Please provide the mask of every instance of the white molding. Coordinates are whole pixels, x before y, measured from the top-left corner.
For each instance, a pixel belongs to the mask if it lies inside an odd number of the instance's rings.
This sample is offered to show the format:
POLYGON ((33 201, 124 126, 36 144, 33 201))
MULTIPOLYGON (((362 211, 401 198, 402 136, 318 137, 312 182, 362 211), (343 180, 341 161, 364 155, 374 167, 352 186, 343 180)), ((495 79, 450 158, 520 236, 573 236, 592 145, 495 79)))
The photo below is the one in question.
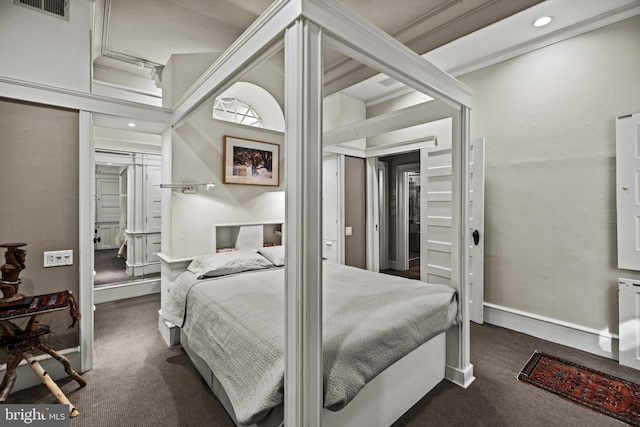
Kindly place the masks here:
POLYGON ((81 357, 81 370, 86 371, 91 369, 93 365, 93 349, 94 327, 93 296, 94 249, 93 240, 94 236, 95 204, 94 200, 95 188, 95 178, 94 141, 92 137, 92 122, 91 113, 84 111, 79 111, 79 206, 79 251, 78 255, 79 295, 78 301, 79 309, 82 314, 79 323, 79 334, 81 357))
POLYGON ((473 372, 473 364, 468 364, 464 369, 460 369, 453 366, 447 364, 445 367, 445 378, 455 384, 464 388, 467 388, 475 379, 473 372))
MULTIPOLYGON (((43 388, 47 386, 43 385, 40 379, 33 371, 26 360, 22 359, 16 371, 17 375, 15 384, 12 388, 12 392, 23 390, 41 384, 43 388)), ((54 359, 48 355, 38 355, 34 357, 54 381, 66 378, 69 375, 65 372, 63 364, 54 359)), ((81 355, 79 346, 60 350, 56 350, 56 352, 68 358, 73 369, 81 373, 84 372, 80 367, 81 363, 81 355)), ((0 376, 4 377, 6 370, 6 363, 0 366, 0 376)))
MULTIPOLYGON (((619 9, 605 13, 579 23, 546 35, 483 57, 455 67, 446 71, 454 77, 463 75, 516 57, 533 51, 589 32, 634 16, 640 14, 640 5, 636 4, 630 4, 619 9)), ((428 52, 423 56, 429 57, 428 52)))
POLYGON ((94 304, 97 304, 147 295, 161 292, 160 291, 160 284, 161 280, 159 278, 155 279, 151 279, 129 282, 121 284, 117 284, 104 286, 99 286, 94 288, 94 304))
POLYGON ((115 116, 168 124, 171 116, 170 111, 158 107, 82 92, 33 83, 5 77, 0 77, 0 97, 22 100, 42 104, 106 114, 115 116))
POLYGON ((568 322, 494 304, 484 302, 484 322, 490 324, 519 332, 552 342, 567 346, 615 360, 619 360, 619 338, 617 334, 612 334, 605 330, 601 331, 568 322))

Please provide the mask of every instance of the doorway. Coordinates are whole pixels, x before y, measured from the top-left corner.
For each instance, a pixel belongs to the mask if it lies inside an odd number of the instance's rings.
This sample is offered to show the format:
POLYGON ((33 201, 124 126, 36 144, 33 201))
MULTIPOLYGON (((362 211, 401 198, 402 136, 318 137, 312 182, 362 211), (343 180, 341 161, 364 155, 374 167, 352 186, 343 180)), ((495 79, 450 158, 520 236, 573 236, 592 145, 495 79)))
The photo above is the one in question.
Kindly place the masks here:
POLYGON ((415 172, 411 171, 406 173, 406 178, 407 190, 405 193, 406 201, 402 201, 408 206, 406 218, 408 224, 408 244, 407 248, 408 254, 408 269, 419 273, 420 269, 420 172, 415 172))
POLYGON ((160 264, 156 254, 160 249, 160 198, 159 191, 161 163, 160 155, 132 152, 120 152, 96 149, 94 156, 95 162, 95 191, 94 196, 95 206, 94 229, 94 302, 99 303, 138 296, 159 291, 160 277, 160 264))
POLYGON ((420 176, 420 150, 415 150, 388 156, 378 157, 378 188, 380 208, 380 272, 416 279, 420 279, 420 176))

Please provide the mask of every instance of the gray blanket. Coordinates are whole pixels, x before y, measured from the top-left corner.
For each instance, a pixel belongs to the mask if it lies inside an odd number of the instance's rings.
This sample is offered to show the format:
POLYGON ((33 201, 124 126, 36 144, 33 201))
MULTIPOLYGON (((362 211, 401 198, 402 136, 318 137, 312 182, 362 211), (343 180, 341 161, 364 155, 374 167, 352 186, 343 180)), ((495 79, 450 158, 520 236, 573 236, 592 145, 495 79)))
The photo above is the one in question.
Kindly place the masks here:
MULTIPOLYGON (((194 274, 186 271, 171 284, 167 301, 162 309, 162 318, 183 328, 194 351, 207 362, 227 392, 240 423, 249 424, 257 422, 272 408, 283 402, 284 392, 284 269, 269 269, 198 281, 194 274)), ((386 368, 434 336, 446 330, 458 320, 456 294, 452 288, 362 270, 325 261, 323 272, 323 301, 324 407, 333 410, 338 410, 345 406, 365 384, 386 368)))

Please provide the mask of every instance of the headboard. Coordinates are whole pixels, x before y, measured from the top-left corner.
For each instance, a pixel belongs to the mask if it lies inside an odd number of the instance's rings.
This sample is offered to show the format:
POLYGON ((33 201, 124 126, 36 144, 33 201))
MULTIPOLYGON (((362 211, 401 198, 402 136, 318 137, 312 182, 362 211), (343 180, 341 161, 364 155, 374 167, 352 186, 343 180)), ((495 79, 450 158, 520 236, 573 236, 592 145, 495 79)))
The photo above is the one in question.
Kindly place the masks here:
POLYGON ((278 245, 282 245, 282 238, 283 222, 271 222, 269 223, 219 224, 214 225, 213 234, 214 250, 220 250, 228 248, 234 248, 240 250, 257 250, 264 246, 278 245))

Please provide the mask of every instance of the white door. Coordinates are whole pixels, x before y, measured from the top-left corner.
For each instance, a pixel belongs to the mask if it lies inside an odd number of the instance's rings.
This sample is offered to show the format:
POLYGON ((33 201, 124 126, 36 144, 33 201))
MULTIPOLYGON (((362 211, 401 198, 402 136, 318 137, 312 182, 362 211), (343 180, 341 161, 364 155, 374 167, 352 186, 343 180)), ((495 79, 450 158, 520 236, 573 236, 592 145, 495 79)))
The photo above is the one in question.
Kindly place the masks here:
POLYGON ((328 158, 323 160, 323 227, 322 231, 323 245, 323 257, 334 262, 338 262, 338 235, 339 231, 338 210, 339 203, 338 202, 338 158, 328 158))
POLYGON ((470 229, 471 235, 470 240, 469 281, 470 288, 469 291, 470 298, 469 303, 469 308, 470 320, 480 324, 483 324, 483 287, 484 265, 483 261, 484 257, 484 172, 485 168, 484 155, 484 138, 471 140, 470 161, 470 181, 469 185, 470 193, 470 205, 469 209, 470 217, 470 229))
MULTIPOLYGON (((421 204, 427 208, 421 210, 421 221, 424 225, 421 229, 421 280, 432 283, 451 284, 452 211, 452 149, 434 151, 426 151, 422 156, 421 167, 422 185, 425 190, 421 192, 421 204)), ((483 324, 483 269, 484 247, 484 138, 471 140, 470 167, 470 204, 469 208, 470 218, 470 257, 469 261, 470 279, 470 320, 483 324), (478 238, 476 244, 472 233, 477 230, 478 238)))
POLYGON ((617 219, 618 268, 640 271, 640 112, 636 114, 620 117, 616 121, 616 181, 617 219))
POLYGON ((96 178, 96 207, 95 230, 95 250, 115 248, 115 236, 119 230, 119 212, 120 208, 119 191, 119 181, 117 177, 115 178, 96 178))

